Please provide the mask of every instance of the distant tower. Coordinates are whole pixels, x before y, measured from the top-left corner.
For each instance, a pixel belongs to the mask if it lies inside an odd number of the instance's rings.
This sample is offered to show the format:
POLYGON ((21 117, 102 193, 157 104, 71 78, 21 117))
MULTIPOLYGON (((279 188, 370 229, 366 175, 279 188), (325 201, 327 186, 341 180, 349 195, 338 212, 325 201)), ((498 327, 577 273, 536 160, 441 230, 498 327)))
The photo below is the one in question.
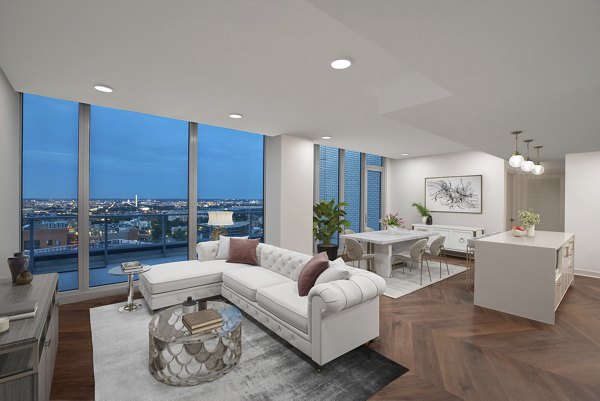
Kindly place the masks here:
POLYGON ((137 209, 138 205, 138 196, 136 193, 135 198, 135 206, 137 209))

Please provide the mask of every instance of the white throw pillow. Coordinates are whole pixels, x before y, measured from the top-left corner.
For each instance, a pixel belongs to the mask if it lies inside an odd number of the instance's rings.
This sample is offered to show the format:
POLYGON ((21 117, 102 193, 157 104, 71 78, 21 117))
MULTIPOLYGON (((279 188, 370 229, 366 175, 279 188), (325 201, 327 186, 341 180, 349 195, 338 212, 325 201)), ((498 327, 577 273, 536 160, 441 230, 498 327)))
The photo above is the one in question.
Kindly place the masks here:
MULTIPOLYGON (((228 260, 229 256, 230 242, 230 237, 222 235, 221 235, 219 239, 219 243, 217 255, 216 254, 216 259, 228 260)), ((237 237, 235 238, 239 238, 248 239, 248 235, 243 237, 237 237)))
POLYGON ((320 274, 315 283, 315 285, 326 283, 333 281, 340 280, 346 280, 350 278, 350 272, 354 269, 350 266, 346 265, 341 257, 329 263, 329 267, 324 271, 320 274))

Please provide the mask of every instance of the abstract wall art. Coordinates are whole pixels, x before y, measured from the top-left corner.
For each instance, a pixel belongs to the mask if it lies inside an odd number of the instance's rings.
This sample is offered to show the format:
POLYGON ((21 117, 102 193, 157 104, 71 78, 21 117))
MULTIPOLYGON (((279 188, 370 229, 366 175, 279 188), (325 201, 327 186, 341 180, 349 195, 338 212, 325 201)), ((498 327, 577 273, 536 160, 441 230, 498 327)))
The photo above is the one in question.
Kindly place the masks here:
POLYGON ((482 213, 482 175, 469 175, 467 176, 435 177, 425 178, 425 205, 430 211, 435 212, 472 213, 482 213))

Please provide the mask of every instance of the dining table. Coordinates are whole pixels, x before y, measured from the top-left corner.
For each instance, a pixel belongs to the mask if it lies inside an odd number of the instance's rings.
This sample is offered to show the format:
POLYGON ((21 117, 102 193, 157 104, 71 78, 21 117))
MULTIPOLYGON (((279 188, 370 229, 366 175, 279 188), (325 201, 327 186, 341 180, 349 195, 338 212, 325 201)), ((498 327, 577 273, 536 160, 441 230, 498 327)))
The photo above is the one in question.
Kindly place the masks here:
POLYGON ((362 243, 372 244, 373 246, 375 272, 382 277, 391 277, 394 254, 409 250, 414 243, 421 239, 427 239, 438 234, 434 232, 421 231, 401 229, 386 230, 365 232, 340 235, 340 239, 348 238, 352 238, 362 243))

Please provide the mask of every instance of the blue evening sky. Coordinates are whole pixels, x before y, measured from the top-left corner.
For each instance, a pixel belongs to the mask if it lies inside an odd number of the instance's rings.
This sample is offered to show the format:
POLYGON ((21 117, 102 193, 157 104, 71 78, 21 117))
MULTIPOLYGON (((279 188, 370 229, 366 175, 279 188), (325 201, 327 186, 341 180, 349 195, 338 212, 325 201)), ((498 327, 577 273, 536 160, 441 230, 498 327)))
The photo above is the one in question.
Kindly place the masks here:
MULTIPOLYGON (((187 136, 188 122, 97 106, 91 106, 90 148, 90 198, 134 199, 136 193, 140 199, 187 199, 187 136)), ((77 155, 78 103, 25 94, 23 110, 23 198, 37 198, 74 199, 77 195, 77 155)), ((198 199, 239 198, 263 199, 263 135, 200 124, 198 130, 198 199)))

